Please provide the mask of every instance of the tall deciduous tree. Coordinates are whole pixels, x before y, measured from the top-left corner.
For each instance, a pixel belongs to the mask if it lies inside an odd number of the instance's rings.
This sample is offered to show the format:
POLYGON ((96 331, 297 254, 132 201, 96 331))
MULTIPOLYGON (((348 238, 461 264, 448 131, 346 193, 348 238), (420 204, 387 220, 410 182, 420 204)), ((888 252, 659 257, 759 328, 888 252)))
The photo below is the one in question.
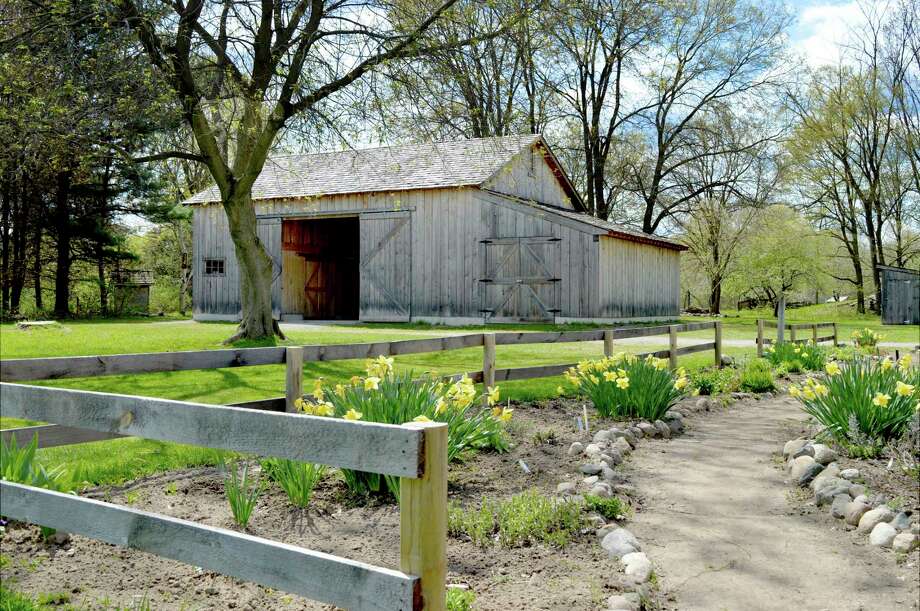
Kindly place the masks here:
MULTIPOLYGON (((194 136, 198 152, 182 155, 203 161, 219 189, 240 271, 242 318, 237 335, 229 339, 266 337, 282 333, 272 315, 271 300, 272 262, 259 237, 251 191, 279 134, 293 118, 316 111, 323 102, 386 62, 433 52, 424 36, 433 23, 446 17, 457 0, 447 0, 432 7, 420 2, 350 2, 346 0, 262 0, 259 4, 233 1, 167 0, 149 3, 132 0, 112 0, 116 18, 135 31, 151 64, 172 89, 183 116, 194 136), (226 120, 226 108, 231 107, 235 120, 226 120)), ((452 40, 451 47, 466 42, 452 40)))

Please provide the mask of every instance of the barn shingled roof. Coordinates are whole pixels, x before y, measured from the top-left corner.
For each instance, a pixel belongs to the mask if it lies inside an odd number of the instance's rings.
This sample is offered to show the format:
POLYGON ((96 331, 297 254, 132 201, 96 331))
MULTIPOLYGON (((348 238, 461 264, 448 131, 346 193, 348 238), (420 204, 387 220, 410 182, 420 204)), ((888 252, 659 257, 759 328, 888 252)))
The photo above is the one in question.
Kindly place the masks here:
MULTIPOLYGON (((542 140, 540 135, 529 134, 434 143, 415 144, 311 154, 273 156, 268 159, 261 174, 254 182, 252 200, 314 197, 336 194, 380 192, 482 185, 522 150, 542 140)), ((218 187, 214 186, 187 199, 186 204, 216 203, 220 201, 218 187)))

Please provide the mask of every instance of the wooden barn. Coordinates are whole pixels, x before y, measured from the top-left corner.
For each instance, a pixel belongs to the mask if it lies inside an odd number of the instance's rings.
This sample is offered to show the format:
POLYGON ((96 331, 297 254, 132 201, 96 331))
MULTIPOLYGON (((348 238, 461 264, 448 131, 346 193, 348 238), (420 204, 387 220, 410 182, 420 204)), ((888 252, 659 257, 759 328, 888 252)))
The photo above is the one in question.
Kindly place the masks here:
POLYGON ((879 265, 881 292, 881 304, 880 308, 882 323, 895 325, 906 324, 920 324, 920 270, 879 265))
MULTIPOLYGON (((578 196, 549 147, 538 134, 305 155, 281 156, 270 159, 252 189, 260 236, 275 263, 272 302, 277 317, 286 320, 432 321, 453 324, 492 321, 649 321, 675 318, 679 312, 679 253, 684 247, 669 240, 636 232, 574 211, 578 196)), ((194 209, 194 316, 198 320, 238 319, 240 310, 238 270, 227 222, 216 187, 186 200, 194 209)))

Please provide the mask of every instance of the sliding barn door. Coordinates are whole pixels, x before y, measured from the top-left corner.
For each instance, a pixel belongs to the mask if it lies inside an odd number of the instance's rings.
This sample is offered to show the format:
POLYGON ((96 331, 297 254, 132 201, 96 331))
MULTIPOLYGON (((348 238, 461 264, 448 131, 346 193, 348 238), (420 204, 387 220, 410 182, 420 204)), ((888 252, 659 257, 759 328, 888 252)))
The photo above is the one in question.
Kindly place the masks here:
POLYGON ((407 211, 363 215, 360 220, 360 319, 364 321, 399 322, 409 322, 411 315, 411 279, 412 263, 411 240, 411 213, 407 211))
POLYGON ((480 281, 480 291, 481 309, 486 320, 505 321, 552 321, 559 312, 558 276, 559 239, 554 237, 533 236, 525 237, 491 238, 482 241, 483 247, 484 274, 480 281))

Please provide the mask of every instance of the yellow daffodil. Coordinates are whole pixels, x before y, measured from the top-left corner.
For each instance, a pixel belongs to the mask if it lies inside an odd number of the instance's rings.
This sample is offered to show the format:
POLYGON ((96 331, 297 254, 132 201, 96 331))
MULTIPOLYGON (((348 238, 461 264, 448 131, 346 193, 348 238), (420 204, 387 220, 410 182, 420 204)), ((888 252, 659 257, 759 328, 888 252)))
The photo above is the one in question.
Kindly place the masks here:
POLYGON ((665 359, 658 358, 660 359, 655 359, 653 365, 655 369, 660 371, 666 369, 668 365, 668 361, 665 359))
POLYGON ((678 377, 686 377, 687 373, 686 368, 681 366, 676 369, 675 372, 678 377))
POLYGON ((812 389, 812 388, 806 386, 802 390, 802 394, 806 399, 810 400, 814 399, 816 395, 812 389))
POLYGON ((626 390, 629 386, 629 378, 627 377, 621 377, 616 380, 616 384, 618 388, 626 390))
POLYGON ((788 391, 791 397, 796 397, 800 396, 801 392, 799 388, 795 385, 790 385, 788 391))
POLYGON ((890 395, 878 392, 875 396, 872 401, 873 404, 879 407, 886 407, 889 403, 891 398, 890 395))
POLYGON ((826 363, 825 370, 829 376, 835 376, 840 374, 841 370, 838 364, 834 361, 826 363))
POLYGON ((882 360, 881 365, 881 370, 883 371, 887 371, 891 369, 894 365, 890 358, 886 358, 882 360))
POLYGON ((301 398, 297 398, 294 402, 295 409, 299 411, 304 411, 305 407, 305 403, 303 399, 301 398))
POLYGON ((808 358, 809 354, 806 352, 802 352, 801 356, 803 357, 801 358, 808 358))
POLYGON ((799 354, 801 351, 802 350, 798 347, 795 347, 793 351, 795 354, 799 354))
POLYGON ((556 390, 556 394, 559 396, 563 396, 565 393, 565 389, 561 386, 557 386, 556 390))
POLYGON ((593 375, 589 375, 588 378, 592 383, 596 385, 597 383, 598 385, 599 381, 597 377, 593 375))
POLYGON ((341 398, 344 398, 345 394, 345 389, 344 385, 340 384, 336 384, 334 390, 335 394, 341 398))
POLYGON ((503 408, 500 413, 498 417, 499 420, 506 423, 511 420, 512 416, 513 409, 509 408, 503 408))
POLYGON ((439 397, 436 402, 434 409, 436 415, 439 415, 445 411, 447 407, 447 403, 443 397, 439 397))
POLYGON ((359 376, 355 375, 350 378, 350 382, 353 386, 357 386, 360 385, 362 380, 359 376))
POLYGON ((500 395, 499 387, 489 387, 487 390, 487 400, 489 405, 494 405, 499 401, 500 395))
POLYGON ((496 406, 492 408, 492 413, 493 417, 499 417, 502 412, 502 407, 500 406, 496 406))
POLYGON ((674 384, 674 388, 679 391, 684 389, 688 383, 688 379, 685 377, 681 377, 676 380, 674 384))
POLYGON ((617 372, 617 376, 622 378, 628 376, 627 372, 623 369, 618 369, 617 372))
POLYGON ((914 392, 915 386, 910 384, 905 383, 901 381, 896 381, 896 393, 900 396, 909 396, 914 392))
POLYGON ((603 373, 603 377, 605 381, 610 382, 615 381, 617 377, 616 373, 612 371, 606 371, 603 373))
POLYGON ((413 422, 432 422, 432 420, 426 416, 424 415, 420 415, 414 418, 413 417, 413 422))
POLYGON ((323 402, 315 406, 313 410, 313 415, 329 417, 334 415, 334 405, 329 402, 323 402))
POLYGON ((347 420, 354 421, 360 420, 363 416, 363 413, 357 411, 353 409, 349 409, 344 415, 343 418, 347 420))
POLYGON ((813 389, 815 394, 819 397, 823 397, 827 395, 829 391, 827 387, 821 384, 816 384, 813 389))
POLYGON ((911 364, 912 358, 912 354, 904 354, 898 361, 898 366, 901 371, 906 372, 911 364))
POLYGON ((377 390, 379 387, 380 377, 371 376, 364 379, 364 390, 377 390))

